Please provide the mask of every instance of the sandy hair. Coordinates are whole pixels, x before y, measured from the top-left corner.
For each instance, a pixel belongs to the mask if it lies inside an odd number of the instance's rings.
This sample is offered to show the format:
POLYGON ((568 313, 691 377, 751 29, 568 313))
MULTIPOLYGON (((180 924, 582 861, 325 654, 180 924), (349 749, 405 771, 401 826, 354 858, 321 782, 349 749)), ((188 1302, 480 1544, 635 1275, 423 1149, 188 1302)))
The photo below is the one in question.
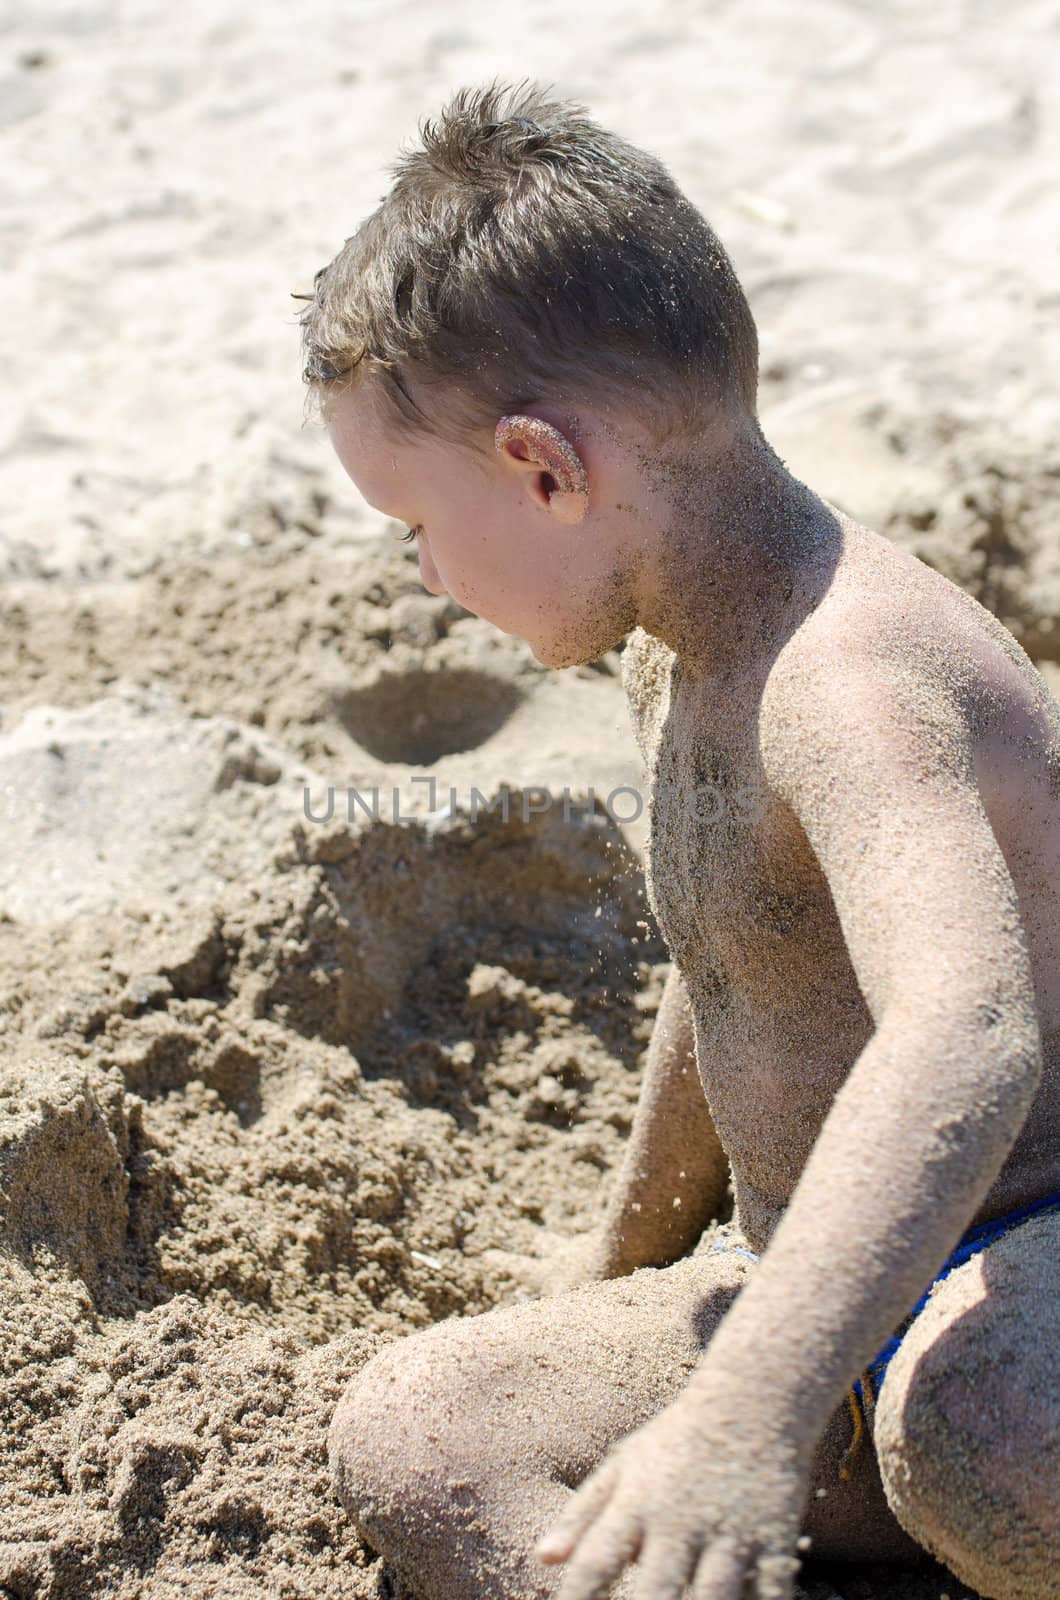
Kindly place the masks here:
POLYGON ((534 84, 508 86, 495 82, 483 89, 460 89, 436 119, 420 123, 420 143, 399 153, 389 193, 317 277, 301 318, 306 380, 317 399, 368 372, 378 375, 388 411, 399 431, 431 433, 468 444, 503 413, 523 410, 546 393, 576 410, 580 396, 630 412, 659 439, 693 436, 716 407, 755 415, 758 335, 731 261, 711 228, 658 160, 588 119, 584 108, 534 84), (446 402, 430 404, 430 391, 443 385, 446 402))

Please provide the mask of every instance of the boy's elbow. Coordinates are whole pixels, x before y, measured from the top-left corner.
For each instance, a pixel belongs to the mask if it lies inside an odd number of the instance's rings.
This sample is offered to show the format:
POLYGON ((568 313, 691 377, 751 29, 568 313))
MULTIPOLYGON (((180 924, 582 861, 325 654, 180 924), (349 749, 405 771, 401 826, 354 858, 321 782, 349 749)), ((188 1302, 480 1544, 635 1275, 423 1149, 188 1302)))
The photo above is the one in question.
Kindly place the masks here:
POLYGON ((981 989, 970 995, 956 995, 952 984, 932 995, 921 993, 915 1002, 892 1009, 888 1018, 893 1029, 915 1039, 951 1071, 955 1078, 972 1078, 977 1102, 1024 1115, 1040 1085, 1043 1073, 1043 1051, 1040 1023, 1033 991, 1005 997, 984 995, 981 989))
POLYGON ((1033 1004, 1005 1008, 982 1002, 977 1009, 976 1020, 981 1049, 990 1056, 1001 1061, 1008 1077, 1016 1084, 1024 1085, 1031 1096, 1038 1090, 1043 1074, 1043 1050, 1040 1023, 1036 1008, 1033 1004))
POLYGON ((1038 1091, 1043 1075, 1043 1053, 1040 1023, 1033 1000, 1006 1004, 980 999, 972 1009, 963 1031, 973 1070, 981 1081, 981 1103, 1021 1125, 1038 1091))
POLYGON ((965 991, 966 1003, 963 1008, 970 1016, 978 1048, 998 1055, 1008 1063, 1013 1074, 1039 1081, 1042 1073, 1042 1044, 1040 1020, 1031 965, 1026 950, 1009 953, 1008 961, 1000 961, 989 982, 980 982, 971 992, 965 991))

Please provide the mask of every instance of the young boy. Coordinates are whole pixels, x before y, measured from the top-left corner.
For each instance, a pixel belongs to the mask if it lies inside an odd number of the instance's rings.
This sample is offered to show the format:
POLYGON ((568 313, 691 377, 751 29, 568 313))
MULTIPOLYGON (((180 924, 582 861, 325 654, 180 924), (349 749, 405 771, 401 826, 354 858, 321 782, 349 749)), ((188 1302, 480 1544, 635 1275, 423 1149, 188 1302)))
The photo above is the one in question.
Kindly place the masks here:
POLYGON ((673 957, 627 1157, 578 1291, 434 1328, 388 1348, 356 1377, 335 1416, 329 1442, 339 1490, 367 1538, 426 1600, 632 1593, 644 1600, 776 1600, 790 1594, 801 1550, 834 1559, 915 1559, 928 1549, 985 1596, 1014 1600, 1060 1593, 1060 996, 1060 713, 1019 645, 977 602, 795 481, 762 436, 755 414, 757 343, 753 320, 722 245, 660 164, 534 86, 461 92, 396 166, 394 188, 322 275, 303 319, 308 369, 342 465, 370 504, 411 526, 425 585, 521 637, 552 667, 588 662, 633 632, 624 656, 627 693, 652 782, 651 900, 673 957), (737 1216, 691 1253, 722 1198, 731 1166, 737 1216))

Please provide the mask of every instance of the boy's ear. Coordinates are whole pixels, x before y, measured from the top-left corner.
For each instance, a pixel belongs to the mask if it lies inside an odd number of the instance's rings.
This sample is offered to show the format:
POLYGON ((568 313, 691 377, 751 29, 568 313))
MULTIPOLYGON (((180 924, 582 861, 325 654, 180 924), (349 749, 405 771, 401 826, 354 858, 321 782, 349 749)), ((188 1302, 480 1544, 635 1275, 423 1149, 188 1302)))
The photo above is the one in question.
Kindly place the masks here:
POLYGON ((526 476, 528 491, 541 508, 567 525, 579 524, 587 514, 589 502, 589 483, 586 469, 573 445, 557 428, 539 418, 518 414, 502 417, 495 430, 494 444, 506 466, 526 476))

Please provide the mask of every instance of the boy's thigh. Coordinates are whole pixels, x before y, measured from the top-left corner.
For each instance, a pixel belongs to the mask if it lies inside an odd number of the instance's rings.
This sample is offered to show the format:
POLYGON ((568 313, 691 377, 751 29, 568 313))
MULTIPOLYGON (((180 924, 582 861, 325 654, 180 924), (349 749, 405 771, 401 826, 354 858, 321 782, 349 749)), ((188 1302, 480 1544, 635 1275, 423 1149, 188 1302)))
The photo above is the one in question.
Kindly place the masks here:
MULTIPOLYGON (((737 1252, 706 1250, 666 1268, 652 1269, 548 1299, 446 1322, 387 1347, 353 1380, 336 1411, 331 1438, 333 1462, 353 1501, 374 1491, 407 1505, 410 1483, 468 1482, 491 1502, 523 1497, 534 1482, 576 1487, 613 1446, 680 1396, 713 1333, 755 1266, 737 1252), (375 1482, 380 1472, 394 1481, 375 1482)), ((919 1550, 896 1522, 884 1499, 872 1440, 867 1435, 843 1481, 838 1470, 851 1444, 851 1417, 844 1402, 829 1421, 818 1446, 806 1524, 816 1555, 835 1559, 911 1559, 919 1550)))
POLYGON ((1055 1354, 1060 1346, 1060 1215, 1048 1215, 1019 1224, 936 1285, 928 1303, 909 1328, 888 1369, 876 1406, 876 1435, 882 1451, 893 1447, 902 1432, 911 1428, 928 1430, 934 1451, 958 1449, 962 1458, 988 1448, 1007 1457, 1021 1452, 1023 1438, 1060 1448, 1060 1381, 1055 1354))

